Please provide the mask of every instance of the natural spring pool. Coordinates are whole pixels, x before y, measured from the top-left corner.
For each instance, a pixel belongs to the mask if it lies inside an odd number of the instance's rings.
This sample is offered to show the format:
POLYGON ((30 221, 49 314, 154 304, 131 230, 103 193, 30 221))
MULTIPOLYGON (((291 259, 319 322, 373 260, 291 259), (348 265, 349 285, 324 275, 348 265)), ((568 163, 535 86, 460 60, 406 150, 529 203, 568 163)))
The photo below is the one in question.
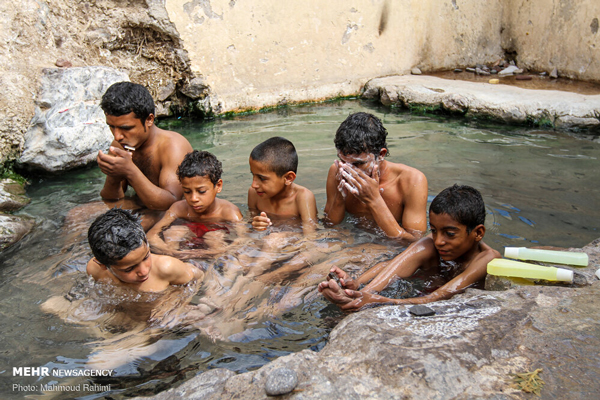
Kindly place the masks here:
MULTIPOLYGON (((315 193, 320 218, 325 204, 325 182, 328 168, 336 157, 333 137, 338 126, 351 112, 368 111, 381 118, 388 131, 389 161, 406 163, 423 171, 428 178, 430 201, 442 189, 455 183, 472 185, 481 191, 488 211, 485 242, 500 252, 504 246, 546 245, 564 247, 581 247, 600 236, 600 189, 597 184, 600 168, 600 143, 587 136, 462 120, 440 116, 421 116, 361 101, 339 101, 324 104, 285 108, 274 111, 202 123, 183 120, 162 121, 161 127, 178 131, 187 137, 194 148, 213 152, 223 164, 224 189, 219 196, 234 202, 245 214, 247 190, 251 183, 248 156, 255 145, 272 136, 283 136, 295 143, 299 156, 298 182, 315 193)), ((307 295, 303 303, 278 315, 261 318, 242 318, 244 326, 232 340, 212 340, 193 325, 156 326, 134 345, 151 347, 151 352, 140 353, 114 369, 117 376, 95 379, 93 384, 110 386, 110 390, 82 390, 73 392, 13 390, 13 385, 76 385, 90 382, 86 377, 13 377, 13 367, 47 367, 51 370, 82 370, 109 339, 126 333, 110 324, 110 315, 98 319, 98 287, 80 314, 67 321, 41 310, 41 305, 53 296, 64 296, 77 282, 86 287, 85 264, 91 255, 83 233, 88 225, 65 228, 65 219, 71 208, 97 200, 105 177, 96 166, 51 177, 32 179, 27 191, 32 203, 19 213, 36 218, 36 229, 23 240, 0 256, 0 311, 2 315, 0 355, 2 361, 0 394, 1 398, 123 398, 138 395, 149 395, 173 386, 207 369, 223 367, 242 372, 257 368, 277 357, 304 349, 320 350, 325 344, 331 327, 342 314, 317 296, 307 295)), ((402 248, 374 233, 356 229, 351 220, 332 230, 349 238, 339 243, 343 246, 323 257, 330 263, 347 261, 355 265, 369 265, 397 254, 402 248), (362 253, 361 249, 368 245, 378 246, 376 251, 362 253)), ((276 290, 268 288, 253 301, 257 303, 280 298, 276 290)))

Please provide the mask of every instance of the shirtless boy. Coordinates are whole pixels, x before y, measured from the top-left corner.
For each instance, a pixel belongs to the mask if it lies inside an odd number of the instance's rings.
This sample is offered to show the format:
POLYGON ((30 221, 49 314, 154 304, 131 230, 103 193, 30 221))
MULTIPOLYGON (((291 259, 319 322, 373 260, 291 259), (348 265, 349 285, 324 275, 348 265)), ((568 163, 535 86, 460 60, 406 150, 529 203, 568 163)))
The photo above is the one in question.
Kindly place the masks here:
POLYGON ((309 189, 294 183, 297 171, 298 157, 294 145, 287 139, 280 137, 273 137, 259 144, 252 150, 249 161, 253 177, 252 184, 248 192, 248 206, 250 211, 255 214, 251 224, 255 230, 265 230, 273 224, 269 215, 281 218, 301 218, 303 233, 309 233, 315 231, 317 220, 317 213, 315 196, 309 189))
POLYGON ((126 210, 113 208, 96 219, 89 228, 88 235, 88 240, 94 256, 87 264, 87 273, 97 281, 110 282, 116 286, 127 287, 142 292, 162 292, 171 285, 180 285, 188 283, 193 280, 202 281, 205 275, 200 269, 169 256, 151 254, 145 234, 138 218, 126 210))
POLYGON ((479 192, 472 187, 455 185, 442 191, 431 203, 429 215, 430 219, 431 235, 422 238, 388 263, 382 263, 372 268, 355 280, 349 278, 345 272, 335 266, 331 271, 339 277, 342 288, 332 279, 319 284, 319 291, 330 301, 338 305, 343 311, 350 312, 357 311, 368 305, 383 304, 421 304, 449 298, 484 280, 486 275, 487 265, 492 259, 502 257, 499 253, 482 242, 485 232, 484 222, 486 213, 483 200, 479 192), (402 299, 391 299, 375 294, 386 288, 397 279, 410 278, 418 268, 432 274, 443 274, 448 282, 430 294, 421 297, 402 299), (360 284, 367 284, 362 290, 358 290, 360 284))
MULTIPOLYGON (((193 235, 192 239, 201 238, 214 232, 227 231, 227 227, 213 224, 223 222, 240 222, 243 218, 239 208, 227 200, 216 198, 217 194, 221 192, 223 187, 222 172, 222 164, 214 155, 208 152, 195 150, 187 154, 177 170, 177 175, 181 184, 185 200, 176 201, 169 209, 164 216, 148 233, 148 239, 153 248, 157 249, 166 254, 180 256, 188 254, 195 256, 202 256, 203 254, 196 251, 181 251, 176 249, 179 243, 175 242, 168 244, 160 237, 160 233, 168 229, 177 218, 192 222, 181 227, 185 236, 189 233, 193 235)), ((211 254, 222 251, 224 249, 213 248, 211 254)), ((205 256, 210 252, 203 251, 205 256)))
POLYGON ((339 157, 329 169, 326 186, 327 200, 324 211, 326 221, 334 225, 343 221, 346 211, 358 217, 364 217, 375 222, 383 231, 389 237, 412 241, 419 239, 426 230, 427 225, 426 214, 428 188, 425 175, 417 169, 402 164, 389 162, 384 159, 388 154, 386 139, 387 131, 378 118, 368 113, 360 112, 349 116, 338 128, 334 141, 339 157))
MULTIPOLYGON (((146 87, 129 82, 119 82, 110 86, 102 98, 101 105, 106 117, 106 121, 114 137, 108 153, 99 150, 97 161, 100 168, 107 176, 101 195, 104 200, 117 200, 122 199, 128 186, 132 186, 141 204, 149 209, 156 210, 165 210, 182 197, 182 189, 176 175, 176 169, 186 154, 192 151, 190 143, 180 134, 158 128, 155 124, 155 109, 153 100, 146 87)), ((145 230, 149 228, 150 224, 144 223, 145 230)))

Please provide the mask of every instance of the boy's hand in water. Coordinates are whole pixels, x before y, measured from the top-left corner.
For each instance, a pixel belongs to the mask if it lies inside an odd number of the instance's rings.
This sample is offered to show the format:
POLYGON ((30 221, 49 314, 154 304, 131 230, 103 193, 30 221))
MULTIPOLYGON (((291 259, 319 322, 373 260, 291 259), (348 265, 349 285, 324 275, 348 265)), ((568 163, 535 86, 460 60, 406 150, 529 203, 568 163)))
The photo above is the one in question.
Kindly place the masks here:
POLYGON ((379 183, 380 176, 377 163, 374 165, 370 175, 350 164, 344 163, 339 170, 347 190, 353 194, 362 201, 366 203, 370 202, 376 199, 380 196, 379 183))
MULTIPOLYGON (((356 281, 349 277, 347 273, 336 266, 335 266, 330 269, 330 274, 335 274, 339 279, 341 286, 336 283, 335 287, 341 290, 346 289, 357 290, 359 285, 356 281)), ((319 291, 322 291, 322 289, 330 288, 330 290, 333 286, 328 284, 333 280, 329 278, 327 281, 323 282, 319 285, 319 291)))
POLYGON ((265 212, 261 212, 261 214, 257 216, 254 217, 252 221, 252 225, 255 230, 261 231, 266 230, 270 225, 271 227, 272 223, 265 212))
POLYGON ((111 146, 107 155, 100 150, 98 153, 97 160, 98 165, 103 173, 109 176, 127 177, 130 170, 135 167, 135 165, 132 160, 132 153, 115 147, 111 146))

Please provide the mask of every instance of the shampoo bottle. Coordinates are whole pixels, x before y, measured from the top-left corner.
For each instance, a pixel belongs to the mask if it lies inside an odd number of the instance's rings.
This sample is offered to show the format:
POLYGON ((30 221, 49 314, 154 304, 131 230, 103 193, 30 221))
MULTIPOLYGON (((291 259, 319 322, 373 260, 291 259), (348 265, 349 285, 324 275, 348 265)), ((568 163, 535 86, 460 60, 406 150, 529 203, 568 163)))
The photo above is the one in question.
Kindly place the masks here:
POLYGON ((523 247, 506 247, 504 255, 509 258, 524 260, 529 260, 552 263, 564 264, 578 266, 588 266, 588 256, 586 253, 578 252, 557 251, 538 249, 531 249, 523 247))
POLYGON ((506 259, 494 259, 487 264, 487 272, 492 275, 500 276, 525 278, 532 279, 540 279, 552 281, 556 281, 573 282, 573 271, 567 269, 543 266, 506 259))

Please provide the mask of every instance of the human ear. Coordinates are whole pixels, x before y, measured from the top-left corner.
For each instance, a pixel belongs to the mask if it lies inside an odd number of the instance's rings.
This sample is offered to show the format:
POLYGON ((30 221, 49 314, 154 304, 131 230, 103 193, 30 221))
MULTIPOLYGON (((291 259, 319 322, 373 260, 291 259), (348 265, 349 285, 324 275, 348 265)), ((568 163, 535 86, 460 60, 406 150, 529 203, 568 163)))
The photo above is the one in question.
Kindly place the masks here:
POLYGON ((145 126, 149 128, 150 127, 153 125, 155 117, 154 114, 149 114, 145 122, 145 126))
POLYGON ((287 173, 283 175, 283 176, 285 180, 285 185, 291 185, 295 179, 297 174, 292 171, 288 171, 287 173))
POLYGON ((378 161, 382 161, 385 157, 387 153, 388 150, 386 148, 382 148, 380 151, 378 158, 378 161))
POLYGON ((483 238, 484 237, 486 228, 485 227, 483 224, 480 224, 475 227, 472 232, 476 233, 475 234, 475 240, 477 241, 481 241, 483 238))
POLYGON ((223 183, 222 179, 219 179, 219 180, 215 185, 216 192, 219 193, 222 191, 223 183))

